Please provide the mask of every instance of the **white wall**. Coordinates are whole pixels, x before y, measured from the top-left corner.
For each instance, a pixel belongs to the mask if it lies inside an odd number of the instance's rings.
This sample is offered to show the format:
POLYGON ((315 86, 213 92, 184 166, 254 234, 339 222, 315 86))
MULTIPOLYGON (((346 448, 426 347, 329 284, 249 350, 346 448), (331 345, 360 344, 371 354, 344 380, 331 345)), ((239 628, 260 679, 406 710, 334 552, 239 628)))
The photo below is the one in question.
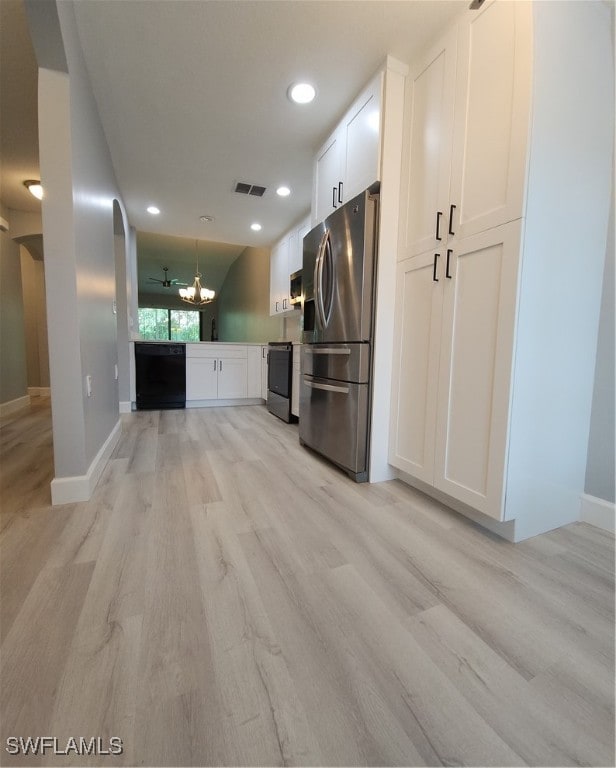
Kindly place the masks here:
MULTIPOLYGON (((27 2, 29 21, 39 65, 39 132, 41 176, 46 192, 42 207, 45 250, 50 366, 56 479, 81 477, 91 472, 94 460, 117 429, 119 414, 119 393, 114 374, 117 361, 117 315, 112 311, 116 294, 113 200, 120 199, 109 152, 91 90, 77 32, 72 2, 50 3, 27 2), (85 376, 92 376, 92 397, 86 397, 85 376), (57 25, 50 17, 50 6, 57 7, 57 25), (52 69, 64 60, 69 72, 52 69), (50 39, 59 28, 61 36, 52 47, 50 39), (63 47, 63 56, 58 53, 57 46, 63 47)), ((124 232, 129 230, 121 200, 119 206, 124 232)))
POLYGON ((585 487, 586 494, 613 503, 615 499, 615 243, 614 220, 614 190, 612 186, 612 199, 603 282, 603 289, 597 350, 591 423, 588 450, 585 487))

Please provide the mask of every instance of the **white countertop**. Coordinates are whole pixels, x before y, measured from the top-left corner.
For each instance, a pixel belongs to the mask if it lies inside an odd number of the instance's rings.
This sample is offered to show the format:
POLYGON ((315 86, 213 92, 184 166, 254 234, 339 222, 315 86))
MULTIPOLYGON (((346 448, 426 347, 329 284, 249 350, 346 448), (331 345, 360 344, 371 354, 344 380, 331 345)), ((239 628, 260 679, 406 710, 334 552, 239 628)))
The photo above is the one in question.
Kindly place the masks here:
POLYGON ((224 345, 247 346, 257 346, 255 347, 267 346, 268 342, 243 342, 211 341, 171 341, 167 340, 133 339, 131 343, 144 343, 167 344, 189 344, 212 345, 224 345))

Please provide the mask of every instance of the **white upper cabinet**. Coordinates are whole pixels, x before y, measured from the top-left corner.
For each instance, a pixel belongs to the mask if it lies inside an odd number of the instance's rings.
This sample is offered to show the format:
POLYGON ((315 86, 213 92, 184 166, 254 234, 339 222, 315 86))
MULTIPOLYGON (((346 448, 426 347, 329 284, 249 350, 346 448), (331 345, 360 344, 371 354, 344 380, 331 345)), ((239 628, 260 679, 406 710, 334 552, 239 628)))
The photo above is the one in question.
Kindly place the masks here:
POLYGON ((290 255, 289 265, 291 274, 302 269, 303 267, 303 239, 309 232, 311 228, 310 225, 310 220, 308 217, 297 230, 297 245, 294 260, 292 255, 290 255))
POLYGON ((407 81, 403 168, 407 168, 402 198, 399 259, 411 257, 432 248, 441 248, 454 239, 469 236, 523 216, 530 107, 531 3, 497 2, 487 4, 478 11, 469 11, 457 26, 450 30, 413 69, 407 81))
POLYGON ((310 228, 310 223, 307 217, 300 225, 286 233, 271 251, 270 262, 270 316, 292 314, 300 310, 290 304, 290 275, 297 271, 302 269, 303 255, 303 238, 310 228))
POLYGON ((380 178, 381 95, 383 76, 380 72, 356 101, 343 120, 344 132, 343 136, 344 158, 343 172, 338 191, 338 203, 343 203, 360 193, 380 178))
POLYGON ((381 115, 381 95, 383 84, 383 72, 375 76, 346 113, 343 119, 317 153, 314 163, 312 217, 312 226, 321 222, 338 207, 380 179, 381 115))
POLYGON ((469 12, 461 22, 458 46, 452 173, 449 204, 456 206, 453 217, 453 230, 458 237, 465 237, 523 216, 530 114, 531 72, 531 23, 532 5, 528 2, 507 2, 497 1, 487 5, 478 12, 469 12))
POLYGON ((313 193, 313 210, 312 221, 314 225, 323 220, 338 207, 339 184, 342 180, 342 153, 341 149, 342 139, 342 132, 338 129, 325 143, 317 155, 314 168, 313 193))
POLYGON ((402 199, 399 260, 414 256, 437 246, 450 226, 444 215, 449 211, 449 196, 456 71, 457 31, 455 27, 414 67, 407 78, 405 104, 403 158, 403 167, 408 169, 403 181, 402 199))
POLYGON ((288 303, 289 279, 288 265, 289 245, 288 237, 285 237, 275 245, 271 252, 270 261, 270 315, 275 315, 284 311, 285 307, 285 299, 288 303))

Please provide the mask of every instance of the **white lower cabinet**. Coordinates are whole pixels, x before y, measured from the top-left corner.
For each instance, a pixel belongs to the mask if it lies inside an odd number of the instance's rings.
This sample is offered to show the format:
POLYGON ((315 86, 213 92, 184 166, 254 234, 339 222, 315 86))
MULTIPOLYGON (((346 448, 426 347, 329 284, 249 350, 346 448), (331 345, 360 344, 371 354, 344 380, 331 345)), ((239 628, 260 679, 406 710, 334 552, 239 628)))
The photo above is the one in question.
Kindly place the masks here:
POLYGON ((457 248, 435 253, 431 251, 398 263, 397 285, 392 427, 390 445, 390 462, 399 469, 496 519, 502 519, 508 419, 509 413, 521 222, 517 221, 459 241, 457 248))
MULTIPOLYGON (((244 345, 206 344, 186 344, 186 402, 194 401, 247 399, 249 397, 259 397, 259 395, 250 395, 248 389, 248 378, 249 356, 248 348, 244 345)), ((258 354, 259 347, 254 348, 258 354)))
POLYGON ((268 347, 264 345, 260 347, 261 353, 261 395, 262 399, 267 400, 268 386, 268 347))
POLYGON ((186 401, 218 399, 218 372, 217 367, 218 359, 215 357, 208 357, 186 358, 186 401))
POLYGON ((250 398, 262 398, 262 351, 263 347, 259 346, 247 346, 247 396, 250 398))
POLYGON ((248 397, 247 386, 247 359, 225 358, 218 359, 218 399, 235 399, 248 397))

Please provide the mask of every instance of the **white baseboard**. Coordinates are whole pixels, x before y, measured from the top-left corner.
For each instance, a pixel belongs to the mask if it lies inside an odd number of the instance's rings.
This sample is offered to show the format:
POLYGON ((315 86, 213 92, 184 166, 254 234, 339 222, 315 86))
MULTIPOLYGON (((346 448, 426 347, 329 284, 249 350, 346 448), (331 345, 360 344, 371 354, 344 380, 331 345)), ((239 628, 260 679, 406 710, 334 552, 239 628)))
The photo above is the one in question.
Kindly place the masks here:
POLYGON ((237 399, 226 399, 204 400, 196 400, 186 401, 186 409, 199 408, 218 407, 240 405, 262 405, 265 401, 261 398, 241 398, 237 399))
POLYGON ((480 512, 425 483, 400 470, 396 470, 397 477, 406 484, 418 490, 430 498, 450 509, 463 515, 489 531, 513 543, 515 539, 514 521, 498 521, 480 512))
POLYGON ((609 502, 599 498, 586 494, 582 494, 581 498, 580 515, 580 521, 585 522, 615 534, 615 528, 616 506, 613 502, 609 502))
POLYGON ((50 387, 28 387, 28 394, 32 397, 50 397, 50 387))
POLYGON ((113 450, 118 442, 121 434, 121 422, 119 419, 112 431, 92 462, 86 474, 81 476, 54 478, 51 483, 52 505, 58 505, 85 501, 89 500, 113 450))
POLYGON ((7 416, 30 405, 30 396, 29 394, 4 403, 0 403, 0 417, 7 416))
POLYGON ((120 401, 119 404, 119 413, 131 413, 132 411, 132 403, 129 401, 120 401))

